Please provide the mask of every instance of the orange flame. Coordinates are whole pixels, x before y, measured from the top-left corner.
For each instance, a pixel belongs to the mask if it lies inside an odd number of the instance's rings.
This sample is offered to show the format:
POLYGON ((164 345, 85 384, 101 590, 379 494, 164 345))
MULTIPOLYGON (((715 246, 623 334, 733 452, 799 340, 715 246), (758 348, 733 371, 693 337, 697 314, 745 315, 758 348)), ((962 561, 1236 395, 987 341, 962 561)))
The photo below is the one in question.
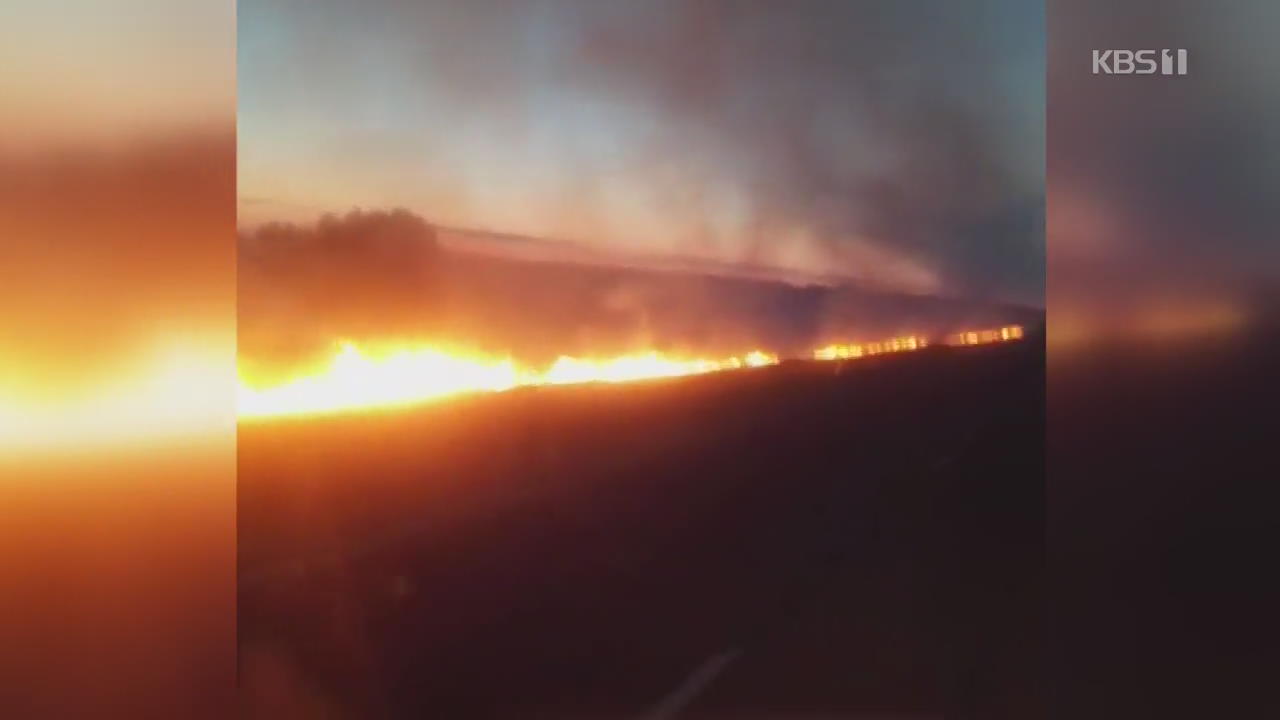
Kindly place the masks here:
POLYGON ((955 334, 949 337, 947 342, 951 345, 976 345, 1017 340, 1023 338, 1023 327, 1015 325, 993 329, 974 331, 969 331, 955 334))
POLYGON ((918 350, 928 346, 928 340, 922 336, 910 335, 881 341, 862 344, 833 344, 813 351, 814 359, 821 360, 853 359, 871 355, 918 350))
POLYGON ((718 360, 676 358, 655 351, 601 360, 562 356, 543 371, 517 365, 512 359, 457 352, 433 346, 406 346, 373 355, 351 343, 343 343, 330 363, 318 372, 265 388, 246 379, 242 370, 238 390, 238 414, 242 419, 405 406, 461 393, 498 392, 521 386, 571 384, 597 382, 615 383, 651 378, 674 377, 732 369, 759 367, 778 363, 778 356, 757 350, 742 355, 718 360))
MULTIPOLYGON (((919 350, 929 346, 930 341, 923 336, 909 335, 876 342, 856 344, 831 344, 813 351, 814 359, 827 361, 853 359, 872 355, 919 350)), ((952 334, 945 339, 946 345, 973 345, 1020 340, 1024 335, 1024 329, 1016 324, 991 330, 969 331, 952 334)))

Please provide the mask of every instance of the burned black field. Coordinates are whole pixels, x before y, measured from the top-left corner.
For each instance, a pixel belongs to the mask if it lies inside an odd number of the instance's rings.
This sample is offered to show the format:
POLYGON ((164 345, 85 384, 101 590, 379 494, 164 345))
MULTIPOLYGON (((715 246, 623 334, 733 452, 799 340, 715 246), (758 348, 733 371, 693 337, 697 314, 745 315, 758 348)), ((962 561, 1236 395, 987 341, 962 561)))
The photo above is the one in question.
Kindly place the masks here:
POLYGON ((615 385, 534 388, 446 400, 411 410, 242 424, 239 435, 239 679, 252 717, 632 717, 1032 717, 1040 707, 1044 506, 1044 345, 1038 333, 1021 342, 974 347, 942 347, 844 362, 787 362, 774 367, 615 385))

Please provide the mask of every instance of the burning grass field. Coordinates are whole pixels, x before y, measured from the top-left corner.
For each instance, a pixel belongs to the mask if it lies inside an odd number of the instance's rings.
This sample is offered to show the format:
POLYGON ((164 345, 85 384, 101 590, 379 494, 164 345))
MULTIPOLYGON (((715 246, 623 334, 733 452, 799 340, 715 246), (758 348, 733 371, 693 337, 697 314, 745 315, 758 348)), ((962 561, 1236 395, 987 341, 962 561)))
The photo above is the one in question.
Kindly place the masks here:
MULTIPOLYGON (((333 414, 408 407, 443 398, 485 392, 501 392, 521 387, 628 382, 766 367, 779 363, 779 354, 756 350, 721 358, 679 356, 653 350, 603 359, 561 355, 548 368, 538 369, 520 365, 510 357, 496 357, 429 344, 389 343, 373 352, 345 340, 328 363, 269 386, 246 378, 242 368, 238 394, 238 416, 245 421, 288 416, 333 414)), ((841 361, 889 353, 909 352, 924 349, 931 343, 927 337, 914 334, 866 343, 831 344, 813 351, 814 360, 841 361)), ((1014 325, 986 330, 954 333, 944 338, 947 345, 968 346, 1021 340, 1024 328, 1014 325)))
POLYGON ((844 361, 784 361, 775 366, 617 384, 540 385, 370 413, 293 417, 241 424, 239 443, 239 617, 241 682, 251 716, 420 717, 776 717, 1025 717, 1038 708, 1043 512, 1044 337, 1031 331, 1022 341, 965 347, 941 345, 844 361))

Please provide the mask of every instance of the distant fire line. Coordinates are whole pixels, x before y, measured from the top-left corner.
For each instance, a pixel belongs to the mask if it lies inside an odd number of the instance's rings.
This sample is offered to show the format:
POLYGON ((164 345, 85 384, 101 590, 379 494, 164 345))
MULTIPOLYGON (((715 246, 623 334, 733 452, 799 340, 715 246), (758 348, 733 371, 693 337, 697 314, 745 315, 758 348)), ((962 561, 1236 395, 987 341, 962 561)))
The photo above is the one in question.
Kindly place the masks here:
MULTIPOLYGON (((852 359, 889 353, 906 352, 922 349, 929 346, 930 342, 926 337, 915 335, 908 335, 867 343, 832 344, 813 350, 813 359, 823 361, 852 359)), ((962 332, 949 335, 942 341, 945 346, 968 346, 1020 340, 1024 334, 1023 328, 1015 324, 994 329, 962 332)))

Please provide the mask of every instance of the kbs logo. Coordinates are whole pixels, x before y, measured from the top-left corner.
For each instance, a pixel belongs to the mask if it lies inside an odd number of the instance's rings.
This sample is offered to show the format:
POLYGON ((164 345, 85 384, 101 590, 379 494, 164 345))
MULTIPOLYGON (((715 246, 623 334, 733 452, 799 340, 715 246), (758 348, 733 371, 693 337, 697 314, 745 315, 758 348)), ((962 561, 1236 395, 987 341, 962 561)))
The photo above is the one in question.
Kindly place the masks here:
POLYGON ((1092 50, 1092 73, 1112 75, 1150 75, 1158 73, 1164 75, 1187 75, 1187 49, 1161 49, 1159 53, 1159 63, 1156 59, 1157 50, 1092 50))

